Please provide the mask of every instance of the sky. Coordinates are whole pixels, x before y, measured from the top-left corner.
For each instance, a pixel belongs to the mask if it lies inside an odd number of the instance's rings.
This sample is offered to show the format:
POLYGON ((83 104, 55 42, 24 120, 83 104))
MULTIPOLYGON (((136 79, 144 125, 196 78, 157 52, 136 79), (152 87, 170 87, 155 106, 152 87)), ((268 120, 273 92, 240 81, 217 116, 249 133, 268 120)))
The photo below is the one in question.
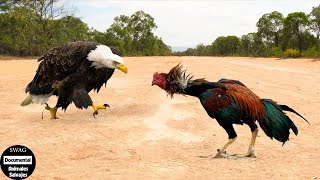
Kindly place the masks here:
POLYGON ((256 23, 262 15, 275 11, 279 11, 285 16, 292 12, 304 12, 309 14, 313 7, 320 5, 320 0, 217 0, 171 1, 167 0, 157 1, 132 1, 128 1, 120 0, 116 1, 106 0, 69 0, 67 3, 75 9, 75 16, 80 18, 91 27, 103 32, 113 23, 114 17, 121 15, 130 15, 137 11, 142 10, 154 17, 157 28, 154 33, 163 39, 166 44, 173 47, 194 47, 198 44, 202 43, 206 45, 212 43, 217 37, 222 36, 235 35, 239 37, 248 33, 257 31, 256 23))

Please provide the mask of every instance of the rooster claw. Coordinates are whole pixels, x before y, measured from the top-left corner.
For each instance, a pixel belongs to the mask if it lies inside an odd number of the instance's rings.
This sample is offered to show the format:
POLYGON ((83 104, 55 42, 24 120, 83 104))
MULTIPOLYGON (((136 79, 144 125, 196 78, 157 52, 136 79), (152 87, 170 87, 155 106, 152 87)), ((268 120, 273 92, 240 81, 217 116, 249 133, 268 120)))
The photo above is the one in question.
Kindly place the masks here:
POLYGON ((110 105, 109 104, 105 104, 102 106, 110 108, 110 105))
POLYGON ((226 151, 218 149, 217 150, 218 153, 214 156, 211 158, 222 158, 226 157, 227 154, 226 151))
POLYGON ((246 154, 245 157, 252 158, 256 158, 255 154, 251 153, 250 154, 246 154))

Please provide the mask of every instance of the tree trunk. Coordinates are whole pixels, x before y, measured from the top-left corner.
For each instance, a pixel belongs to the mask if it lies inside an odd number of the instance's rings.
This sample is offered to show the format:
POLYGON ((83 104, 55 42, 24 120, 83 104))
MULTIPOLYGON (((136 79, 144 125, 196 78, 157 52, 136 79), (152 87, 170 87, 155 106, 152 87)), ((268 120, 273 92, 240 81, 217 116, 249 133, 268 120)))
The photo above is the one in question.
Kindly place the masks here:
POLYGON ((279 37, 278 32, 275 32, 275 46, 278 47, 279 47, 279 37))
POLYGON ((302 47, 302 41, 301 34, 299 34, 298 37, 298 42, 299 54, 301 57, 302 47))

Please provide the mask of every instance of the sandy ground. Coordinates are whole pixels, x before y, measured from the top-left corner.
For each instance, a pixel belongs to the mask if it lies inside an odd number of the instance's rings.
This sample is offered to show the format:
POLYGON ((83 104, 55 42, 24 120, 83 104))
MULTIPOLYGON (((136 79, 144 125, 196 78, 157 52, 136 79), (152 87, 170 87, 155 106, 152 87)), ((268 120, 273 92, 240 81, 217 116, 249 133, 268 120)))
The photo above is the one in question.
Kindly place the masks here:
MULTIPOLYGON (((20 144, 27 146, 34 152, 37 162, 36 169, 30 179, 175 179, 305 179, 320 178, 320 62, 302 59, 292 60, 240 58, 190 57, 145 57, 141 58, 124 58, 130 71, 127 75, 117 71, 106 86, 99 94, 90 93, 94 101, 98 103, 110 103, 111 109, 101 110, 96 120, 92 116, 92 109, 80 110, 71 105, 66 113, 58 112, 59 120, 50 120, 48 111, 44 112, 44 119, 41 119, 41 113, 44 107, 40 105, 32 105, 25 107, 19 107, 25 96, 24 89, 27 83, 32 79, 38 63, 32 60, 18 60, 0 61, 0 96, 1 100, 0 109, 0 153, 11 145, 20 144), (205 77, 209 80, 216 81, 222 77, 240 80, 261 97, 273 99, 280 103, 289 105, 307 118, 312 125, 309 125, 296 116, 290 114, 299 129, 299 136, 292 135, 290 141, 284 146, 279 142, 270 139, 260 130, 256 145, 256 158, 236 159, 210 159, 202 157, 215 154, 217 148, 221 147, 227 140, 227 135, 214 119, 209 118, 196 98, 176 95, 172 100, 160 89, 151 85, 152 76, 155 71, 166 72, 180 61, 196 77, 205 77)), ((229 147, 228 152, 233 153, 246 153, 251 135, 248 126, 235 126, 238 136, 237 141, 229 147)), ((56 98, 52 98, 49 103, 54 106, 56 98)), ((0 172, 0 179, 5 179, 4 175, 0 172)))

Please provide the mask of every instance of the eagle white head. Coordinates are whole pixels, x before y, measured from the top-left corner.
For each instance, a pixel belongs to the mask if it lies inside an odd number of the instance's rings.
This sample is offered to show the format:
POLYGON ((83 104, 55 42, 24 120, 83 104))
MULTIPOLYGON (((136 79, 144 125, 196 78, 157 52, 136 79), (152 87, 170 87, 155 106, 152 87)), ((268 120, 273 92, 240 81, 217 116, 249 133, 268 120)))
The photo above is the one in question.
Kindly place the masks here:
POLYGON ((127 68, 124 64, 124 62, 122 58, 116 54, 113 53, 111 49, 107 46, 103 45, 97 45, 96 49, 90 51, 90 53, 88 53, 87 59, 90 61, 92 61, 92 65, 91 66, 95 67, 97 69, 107 67, 107 68, 118 69, 125 73, 127 73, 128 69, 127 68))

